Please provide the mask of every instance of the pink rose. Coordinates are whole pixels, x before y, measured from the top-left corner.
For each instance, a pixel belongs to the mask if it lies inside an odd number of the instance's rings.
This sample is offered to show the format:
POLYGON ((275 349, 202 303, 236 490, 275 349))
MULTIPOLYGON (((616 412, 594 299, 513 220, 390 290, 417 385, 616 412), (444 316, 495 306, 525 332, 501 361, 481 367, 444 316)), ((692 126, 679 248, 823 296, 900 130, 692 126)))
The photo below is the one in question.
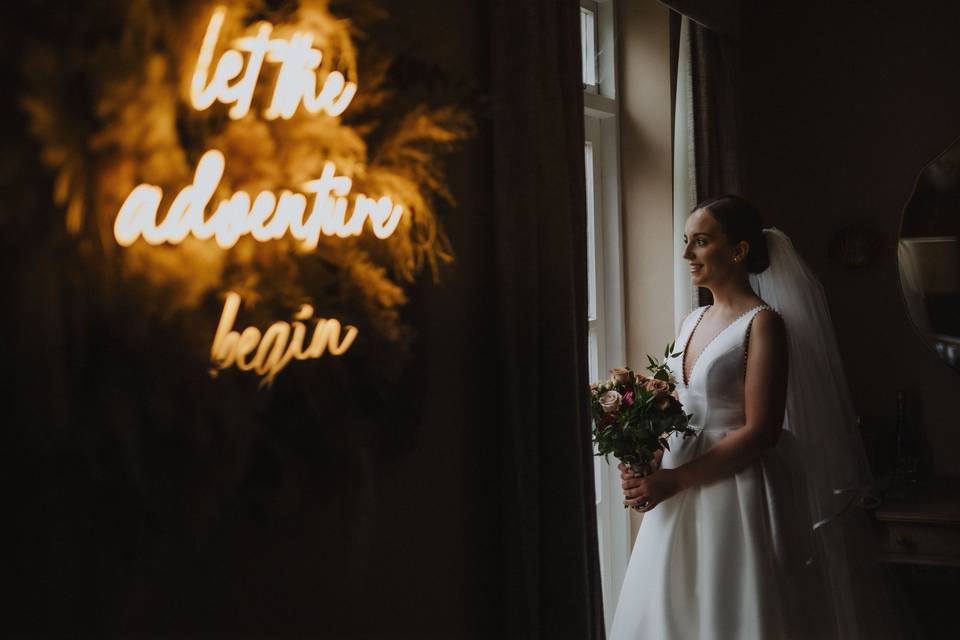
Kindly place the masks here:
POLYGON ((649 379, 644 382, 644 386, 649 392, 657 394, 665 394, 669 393, 669 384, 664 381, 656 379, 649 379))
POLYGON ((634 394, 633 390, 629 390, 625 393, 624 393, 622 398, 623 404, 629 407, 633 406, 634 402, 634 394))
POLYGON ((611 414, 617 411, 620 407, 622 397, 616 390, 609 390, 600 397, 599 402, 604 413, 611 414))
POLYGON ((630 381, 630 376, 631 372, 628 368, 618 367, 611 370, 612 380, 617 384, 621 385, 626 384, 630 381))

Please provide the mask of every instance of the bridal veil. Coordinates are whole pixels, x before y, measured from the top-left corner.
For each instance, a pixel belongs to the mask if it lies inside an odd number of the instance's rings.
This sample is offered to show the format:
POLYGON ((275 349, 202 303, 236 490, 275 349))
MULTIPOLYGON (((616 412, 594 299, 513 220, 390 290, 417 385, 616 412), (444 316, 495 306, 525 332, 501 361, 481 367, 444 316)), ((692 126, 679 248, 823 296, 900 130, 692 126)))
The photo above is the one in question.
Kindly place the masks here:
POLYGON ((819 563, 825 591, 840 638, 886 637, 873 635, 878 622, 876 608, 886 598, 884 580, 871 552, 872 540, 869 522, 862 507, 872 480, 860 435, 825 294, 822 286, 782 231, 774 228, 764 230, 771 266, 750 278, 754 292, 782 316, 788 335, 789 372, 784 431, 781 445, 799 477, 797 497, 809 507, 808 545, 811 550, 808 564, 819 563))

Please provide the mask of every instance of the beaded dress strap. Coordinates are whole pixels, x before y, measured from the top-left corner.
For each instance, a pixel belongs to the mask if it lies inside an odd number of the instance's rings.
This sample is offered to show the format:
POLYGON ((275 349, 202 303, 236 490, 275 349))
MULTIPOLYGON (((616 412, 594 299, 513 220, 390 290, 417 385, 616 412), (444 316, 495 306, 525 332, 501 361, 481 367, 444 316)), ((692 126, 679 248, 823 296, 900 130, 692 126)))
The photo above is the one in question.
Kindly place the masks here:
POLYGON ((746 373, 747 363, 749 342, 753 321, 760 312, 764 310, 770 310, 779 315, 779 313, 771 307, 767 305, 761 305, 755 308, 755 312, 749 321, 746 329, 743 348, 744 354, 743 373, 745 379, 746 373))

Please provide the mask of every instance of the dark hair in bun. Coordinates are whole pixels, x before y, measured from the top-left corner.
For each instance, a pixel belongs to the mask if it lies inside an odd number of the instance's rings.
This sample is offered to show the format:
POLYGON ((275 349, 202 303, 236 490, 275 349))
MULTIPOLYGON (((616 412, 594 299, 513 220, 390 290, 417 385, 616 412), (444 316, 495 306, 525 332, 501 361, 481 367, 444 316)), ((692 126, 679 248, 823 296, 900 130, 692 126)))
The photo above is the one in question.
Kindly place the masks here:
POLYGON ((733 245, 745 240, 750 247, 746 258, 746 265, 750 273, 760 273, 769 266, 769 254, 759 211, 743 198, 735 195, 724 195, 699 203, 694 211, 702 209, 706 210, 716 219, 724 233, 733 245))

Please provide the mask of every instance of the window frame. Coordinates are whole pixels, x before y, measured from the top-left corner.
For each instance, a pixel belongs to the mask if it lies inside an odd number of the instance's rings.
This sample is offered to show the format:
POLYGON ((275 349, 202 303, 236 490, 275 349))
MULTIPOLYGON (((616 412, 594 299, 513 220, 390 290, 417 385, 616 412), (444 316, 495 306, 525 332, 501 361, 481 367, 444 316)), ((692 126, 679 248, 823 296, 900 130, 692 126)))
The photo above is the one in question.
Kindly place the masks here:
MULTIPOLYGON (((584 85, 584 113, 585 143, 592 146, 594 225, 592 236, 596 266, 595 281, 588 284, 596 289, 596 319, 589 319, 588 341, 596 339, 597 369, 601 380, 610 368, 626 363, 623 237, 620 203, 620 121, 615 82, 616 77, 615 0, 580 0, 580 6, 594 12, 596 31, 597 86, 584 85)), ((605 623, 609 632, 631 550, 631 524, 629 510, 623 510, 619 472, 614 458, 609 464, 597 456, 594 467, 597 497, 597 518, 605 623)))

